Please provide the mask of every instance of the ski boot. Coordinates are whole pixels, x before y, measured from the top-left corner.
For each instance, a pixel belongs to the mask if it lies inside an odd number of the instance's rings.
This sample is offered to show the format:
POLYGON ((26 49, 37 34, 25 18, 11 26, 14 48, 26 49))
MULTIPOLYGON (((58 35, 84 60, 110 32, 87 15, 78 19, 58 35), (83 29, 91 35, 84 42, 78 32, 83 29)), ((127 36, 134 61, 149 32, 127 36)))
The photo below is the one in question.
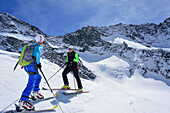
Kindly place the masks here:
POLYGON ((33 91, 33 95, 31 97, 32 100, 44 99, 44 97, 41 93, 37 91, 33 91))
POLYGON ((18 106, 17 104, 15 104, 16 108, 16 111, 19 112, 27 110, 27 111, 31 111, 35 110, 35 108, 32 104, 28 102, 23 100, 19 100, 18 102, 18 106))
POLYGON ((78 92, 83 92, 83 90, 79 88, 77 91, 78 92))
POLYGON ((69 89, 71 88, 67 85, 65 85, 60 89, 69 89))

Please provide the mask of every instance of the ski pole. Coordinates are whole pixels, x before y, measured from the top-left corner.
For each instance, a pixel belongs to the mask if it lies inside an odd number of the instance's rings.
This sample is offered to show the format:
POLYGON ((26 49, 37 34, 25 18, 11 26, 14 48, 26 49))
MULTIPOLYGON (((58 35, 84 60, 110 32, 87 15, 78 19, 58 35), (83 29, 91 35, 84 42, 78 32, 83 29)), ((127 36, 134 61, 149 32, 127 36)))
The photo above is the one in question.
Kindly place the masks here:
POLYGON ((43 76, 50 90, 54 97, 60 108, 62 112, 63 113, 64 113, 64 112, 61 107, 57 99, 56 98, 54 93, 53 92, 53 91, 50 86, 44 74, 41 69, 40 67, 39 69, 43 76))
POLYGON ((14 72, 17 66, 18 66, 19 60, 18 60, 13 70, 14 72))
POLYGON ((50 77, 47 81, 48 81, 56 74, 65 66, 65 63, 62 67, 61 65, 61 68, 50 77))
MULTIPOLYGON (((73 76, 74 86, 76 90, 76 87, 74 75, 73 76)), ((77 97, 77 94, 74 95, 77 97)), ((78 91, 77 90, 77 92, 78 92, 78 91)))
POLYGON ((76 87, 74 75, 73 75, 74 87, 76 90, 76 87))

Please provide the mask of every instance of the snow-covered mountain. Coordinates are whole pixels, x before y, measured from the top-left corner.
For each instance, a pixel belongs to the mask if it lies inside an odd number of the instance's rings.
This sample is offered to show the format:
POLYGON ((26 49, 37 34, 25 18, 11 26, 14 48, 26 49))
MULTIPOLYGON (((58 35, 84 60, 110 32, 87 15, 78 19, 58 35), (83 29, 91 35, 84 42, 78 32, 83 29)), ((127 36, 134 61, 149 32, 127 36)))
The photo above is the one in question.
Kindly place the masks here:
POLYGON ((112 39, 118 37, 116 36, 121 37, 121 36, 126 37, 129 39, 131 39, 136 42, 146 46, 148 47, 152 47, 169 48, 170 46, 170 42, 169 44, 170 38, 170 17, 163 22, 158 25, 153 23, 148 23, 139 25, 135 25, 129 24, 131 25, 126 25, 121 23, 116 25, 114 25, 107 27, 94 27, 103 35, 101 36, 108 37, 112 37, 112 39))
MULTIPOLYGON (((69 33, 63 36, 57 36, 51 37, 43 33, 39 29, 12 16, 7 13, 0 13, 0 32, 1 30, 0 37, 0 47, 4 50, 15 52, 18 52, 20 46, 31 41, 36 34, 43 34, 46 38, 44 46, 44 51, 43 58, 49 59, 50 61, 62 66, 65 61, 64 57, 62 57, 66 55, 68 45, 75 45, 75 50, 79 52, 80 57, 87 53, 91 54, 91 58, 85 58, 88 59, 92 59, 92 61, 96 61, 95 60, 94 56, 101 58, 105 56, 110 57, 111 55, 115 55, 129 63, 130 67, 128 70, 128 76, 130 77, 133 73, 135 69, 139 69, 139 71, 143 76, 147 77, 151 77, 165 82, 169 85, 168 80, 170 77, 170 48, 169 50, 170 44, 170 18, 168 18, 162 23, 158 25, 151 23, 144 24, 140 25, 130 25, 120 24, 114 25, 107 27, 102 27, 86 26, 81 29, 71 33, 69 33)), ((84 66, 80 61, 79 68, 80 66, 80 76, 87 79, 93 79, 96 77, 95 72, 89 70, 88 66, 84 66)), ((120 74, 116 76, 121 76, 120 74)))
MULTIPOLYGON (((122 23, 115 25, 98 27, 99 26, 89 26, 85 27, 80 30, 76 31, 78 32, 70 33, 73 35, 71 36, 78 35, 83 35, 84 37, 81 37, 81 39, 83 38, 84 39, 85 37, 85 33, 92 33, 88 35, 87 36, 86 38, 89 39, 88 36, 91 36, 90 40, 95 40, 100 39, 97 37, 101 37, 104 40, 112 41, 116 38, 119 37, 127 39, 141 44, 148 47, 154 47, 165 48, 169 48, 170 46, 170 42, 169 44, 170 38, 170 17, 163 22, 158 25, 153 23, 148 23, 139 25, 135 25, 129 24, 131 25, 122 24, 122 23), (81 32, 84 31, 84 33, 81 32), (90 35, 94 34, 93 35, 93 36, 90 35)), ((71 34, 69 34, 65 35, 67 36, 71 34)))
POLYGON ((5 32, 18 34, 22 34, 28 36, 36 36, 37 32, 39 34, 43 34, 42 31, 41 31, 36 27, 29 24, 23 21, 18 19, 7 13, 0 12, 0 27, 1 25, 0 30, 0 32, 5 32))
MULTIPOLYGON (((45 45, 44 58, 47 58, 61 66, 64 60, 63 56, 66 53, 67 49, 66 49, 69 44, 76 46, 76 50, 82 54, 85 52, 89 52, 93 54, 93 55, 97 54, 102 55, 108 54, 108 53, 117 55, 123 59, 129 62, 132 67, 128 70, 132 75, 134 68, 140 69, 140 73, 144 76, 148 73, 151 72, 157 75, 157 74, 165 76, 167 79, 170 76, 169 59, 170 54, 168 49, 164 49, 161 47, 169 47, 170 38, 170 18, 168 18, 163 22, 158 25, 151 23, 153 24, 132 25, 128 25, 120 24, 107 27, 98 27, 88 26, 76 31, 77 32, 70 33, 63 36, 50 37, 47 35, 42 33, 39 29, 14 17, 6 13, 1 13, 1 40, 1 44, 6 50, 11 51, 17 51, 19 47, 25 43, 24 39, 30 40, 34 36, 38 33, 45 35, 47 40, 45 45), (155 45, 160 47, 158 48, 151 47, 155 45), (10 33, 17 37, 11 37, 10 33), (16 27, 9 27, 14 26, 16 27)), ((81 70, 83 71, 80 75, 85 78, 95 78, 95 75, 85 67, 81 64, 81 70), (86 74, 84 76, 84 70, 86 70, 86 74)), ((157 79, 160 77, 156 77, 157 79)))

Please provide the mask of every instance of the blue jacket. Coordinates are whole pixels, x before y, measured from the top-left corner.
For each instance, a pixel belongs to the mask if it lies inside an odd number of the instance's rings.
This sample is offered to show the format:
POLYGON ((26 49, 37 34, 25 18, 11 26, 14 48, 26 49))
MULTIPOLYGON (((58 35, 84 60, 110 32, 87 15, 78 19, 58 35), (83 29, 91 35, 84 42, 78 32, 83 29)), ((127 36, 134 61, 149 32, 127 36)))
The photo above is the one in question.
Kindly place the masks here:
MULTIPOLYGON (((38 65, 40 63, 40 59, 41 53, 43 49, 43 46, 39 45, 37 45, 36 47, 35 45, 32 56, 36 57, 36 61, 38 65)), ((20 49, 21 53, 23 49, 23 48, 22 46, 20 49)), ((31 44, 34 45, 39 43, 33 43, 35 44, 31 44)))

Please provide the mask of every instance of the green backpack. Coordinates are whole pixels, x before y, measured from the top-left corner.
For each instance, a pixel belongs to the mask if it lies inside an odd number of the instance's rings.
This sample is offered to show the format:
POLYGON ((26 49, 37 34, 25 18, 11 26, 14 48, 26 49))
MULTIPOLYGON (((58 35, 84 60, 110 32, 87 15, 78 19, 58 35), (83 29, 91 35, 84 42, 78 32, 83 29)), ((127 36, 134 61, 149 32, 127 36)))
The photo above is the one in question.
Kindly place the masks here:
POLYGON ((19 59, 19 65, 22 66, 26 66, 30 64, 34 61, 32 54, 33 54, 34 47, 38 45, 39 44, 31 45, 33 44, 29 45, 24 45, 24 46, 19 59))

